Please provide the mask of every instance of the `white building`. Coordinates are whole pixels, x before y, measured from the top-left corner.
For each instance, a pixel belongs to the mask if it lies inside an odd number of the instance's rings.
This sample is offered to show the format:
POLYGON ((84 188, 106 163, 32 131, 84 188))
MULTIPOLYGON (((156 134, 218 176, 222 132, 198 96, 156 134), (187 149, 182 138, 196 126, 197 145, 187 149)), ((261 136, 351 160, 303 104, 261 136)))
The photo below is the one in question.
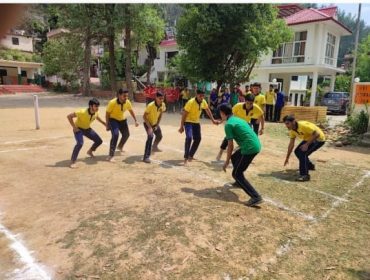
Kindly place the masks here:
MULTIPOLYGON (((35 74, 40 75, 41 73, 42 63, 8 60, 0 59, 0 84, 27 84, 35 81, 35 74)), ((29 36, 24 35, 24 31, 18 31, 9 33, 0 39, 0 48, 7 49, 15 49, 20 51, 31 54, 34 52, 34 45, 36 38, 29 36)))
POLYGON ((252 72, 251 81, 270 82, 275 79, 282 84, 282 88, 285 93, 289 93, 289 100, 294 105, 302 105, 302 100, 306 94, 306 90, 309 86, 309 80, 312 80, 310 106, 314 106, 316 97, 317 87, 317 81, 319 76, 329 76, 331 81, 330 90, 334 90, 335 78, 336 74, 345 72, 343 69, 337 68, 337 62, 339 46, 341 36, 351 35, 351 31, 337 20, 336 13, 338 8, 334 7, 319 9, 303 9, 299 6, 295 5, 285 5, 279 6, 280 12, 283 16, 288 26, 293 30, 294 34, 292 41, 281 44, 278 50, 269 53, 261 58, 261 62, 255 68, 252 72))

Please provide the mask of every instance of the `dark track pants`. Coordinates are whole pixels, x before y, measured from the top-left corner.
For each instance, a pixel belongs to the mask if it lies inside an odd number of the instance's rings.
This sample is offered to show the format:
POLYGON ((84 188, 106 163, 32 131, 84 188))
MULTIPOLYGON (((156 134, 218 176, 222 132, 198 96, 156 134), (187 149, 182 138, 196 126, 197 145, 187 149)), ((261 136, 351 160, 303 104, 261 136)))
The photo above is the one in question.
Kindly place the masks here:
POLYGON ((266 120, 268 121, 272 121, 273 119, 273 113, 274 105, 266 104, 266 120))
POLYGON ((201 128, 199 123, 193 123, 187 122, 184 124, 186 137, 185 142, 185 149, 184 158, 186 159, 193 158, 198 148, 201 141, 201 128))
POLYGON ((92 129, 91 128, 87 129, 83 129, 79 128, 79 131, 74 133, 75 138, 77 142, 73 150, 72 156, 71 157, 71 161, 76 161, 76 160, 84 142, 83 137, 84 136, 88 138, 94 142, 92 146, 91 145, 91 150, 94 151, 102 144, 102 140, 96 132, 92 129))
POLYGON ((231 159, 233 167, 232 176, 245 192, 252 198, 257 198, 261 196, 259 194, 244 176, 244 172, 245 172, 252 161, 257 154, 243 155, 241 153, 240 149, 234 153, 232 154, 231 159))
POLYGON ((113 119, 109 119, 110 128, 112 136, 110 143, 110 147, 109 154, 110 156, 114 156, 114 153, 116 149, 119 136, 119 131, 122 135, 122 137, 118 145, 120 149, 121 148, 122 148, 128 139, 130 135, 128 126, 127 121, 127 119, 120 121, 113 119))
MULTIPOLYGON (((158 144, 162 139, 162 134, 160 126, 156 126, 156 129, 153 128, 153 134, 149 135, 147 132, 147 140, 145 145, 144 158, 149 158, 151 154, 152 144, 154 136, 155 134, 155 138, 154 145, 158 145, 158 144)), ((145 122, 144 125, 146 132, 148 127, 145 122)))
POLYGON ((325 144, 324 140, 323 142, 315 141, 309 145, 307 151, 303 152, 300 148, 301 146, 306 143, 306 141, 302 141, 297 147, 294 152, 296 156, 299 160, 299 165, 300 175, 308 175, 309 173, 309 167, 313 167, 313 163, 309 160, 308 156, 323 146, 325 144))

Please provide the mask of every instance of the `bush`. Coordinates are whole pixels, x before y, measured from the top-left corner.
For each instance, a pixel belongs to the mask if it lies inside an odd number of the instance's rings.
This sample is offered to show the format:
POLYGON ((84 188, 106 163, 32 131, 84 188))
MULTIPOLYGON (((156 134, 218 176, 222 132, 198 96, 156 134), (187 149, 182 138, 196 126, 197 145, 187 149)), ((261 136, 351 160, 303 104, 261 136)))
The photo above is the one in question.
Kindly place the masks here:
POLYGON ((346 122, 350 127, 352 132, 356 134, 363 134, 367 132, 367 130, 369 122, 369 113, 366 111, 362 110, 360 113, 354 114, 353 114, 349 117, 348 118, 346 122))

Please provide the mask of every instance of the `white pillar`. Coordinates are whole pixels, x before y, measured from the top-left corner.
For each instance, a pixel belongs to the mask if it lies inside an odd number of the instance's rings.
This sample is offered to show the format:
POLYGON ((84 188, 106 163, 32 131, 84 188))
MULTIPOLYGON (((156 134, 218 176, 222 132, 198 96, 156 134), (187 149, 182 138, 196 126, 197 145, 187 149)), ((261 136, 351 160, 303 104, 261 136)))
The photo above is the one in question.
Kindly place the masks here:
POLYGON ((331 75, 330 86, 330 91, 333 92, 335 87, 335 85, 336 75, 334 74, 335 75, 331 75))
POLYGON ((311 108, 313 106, 315 106, 316 94, 317 89, 318 73, 319 72, 315 71, 313 73, 313 79, 311 91, 310 104, 311 108))
POLYGON ((21 75, 21 67, 17 67, 18 75, 21 75))
POLYGON ((301 106, 301 93, 298 93, 297 102, 297 106, 301 106))

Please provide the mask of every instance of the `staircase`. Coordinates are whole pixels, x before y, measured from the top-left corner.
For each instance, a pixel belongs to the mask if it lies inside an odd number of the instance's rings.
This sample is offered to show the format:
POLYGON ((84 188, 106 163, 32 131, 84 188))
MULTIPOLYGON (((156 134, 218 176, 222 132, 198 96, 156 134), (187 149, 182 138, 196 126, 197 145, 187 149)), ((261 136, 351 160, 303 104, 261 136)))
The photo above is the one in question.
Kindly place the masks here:
POLYGON ((0 85, 0 95, 5 94, 27 93, 37 93, 44 92, 47 90, 45 90, 41 87, 37 85, 0 85))

